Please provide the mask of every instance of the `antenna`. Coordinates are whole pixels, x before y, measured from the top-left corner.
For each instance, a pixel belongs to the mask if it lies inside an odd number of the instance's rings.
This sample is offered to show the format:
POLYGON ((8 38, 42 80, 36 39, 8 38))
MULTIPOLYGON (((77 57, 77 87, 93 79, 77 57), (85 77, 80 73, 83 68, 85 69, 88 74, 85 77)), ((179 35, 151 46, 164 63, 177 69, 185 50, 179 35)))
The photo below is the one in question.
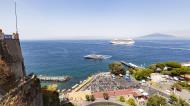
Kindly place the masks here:
POLYGON ((18 35, 18 29, 17 16, 17 9, 16 0, 14 0, 15 8, 15 15, 16 27, 16 32, 18 35))

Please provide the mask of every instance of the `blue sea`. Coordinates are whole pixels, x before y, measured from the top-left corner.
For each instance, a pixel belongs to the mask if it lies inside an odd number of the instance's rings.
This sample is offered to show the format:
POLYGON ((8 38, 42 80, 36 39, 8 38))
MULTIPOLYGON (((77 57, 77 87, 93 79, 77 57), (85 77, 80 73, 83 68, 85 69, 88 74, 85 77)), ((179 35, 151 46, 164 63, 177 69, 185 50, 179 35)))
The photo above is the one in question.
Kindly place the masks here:
POLYGON ((67 88, 72 86, 82 80, 86 79, 90 75, 103 71, 108 71, 108 65, 114 61, 121 61, 121 60, 144 66, 155 63, 165 61, 176 61, 181 62, 190 61, 190 41, 186 40, 172 41, 136 41, 135 45, 130 46, 124 45, 111 45, 108 40, 64 40, 62 41, 21 41, 21 43, 25 64, 27 73, 35 73, 41 75, 48 75, 52 76, 68 75, 72 77, 72 79, 65 83, 59 83, 60 88, 67 88), (86 55, 93 53, 107 55, 111 55, 112 58, 105 60, 99 61, 87 60, 82 57, 86 55))

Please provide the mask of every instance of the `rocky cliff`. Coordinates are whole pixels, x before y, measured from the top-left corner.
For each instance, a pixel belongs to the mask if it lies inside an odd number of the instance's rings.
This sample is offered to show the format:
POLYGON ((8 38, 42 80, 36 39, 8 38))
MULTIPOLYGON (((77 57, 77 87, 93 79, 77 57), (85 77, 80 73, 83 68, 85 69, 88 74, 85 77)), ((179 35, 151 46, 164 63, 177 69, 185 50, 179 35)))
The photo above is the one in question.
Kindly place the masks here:
POLYGON ((30 76, 26 76, 25 71, 24 63, 21 50, 20 43, 18 39, 2 39, 4 40, 0 40, 0 106, 43 106, 43 102, 42 97, 40 83, 39 79, 35 76, 34 75, 30 76))
POLYGON ((13 89, 12 89, 5 95, 3 97, 0 101, 0 106, 43 106, 42 94, 41 93, 40 83, 39 79, 35 76, 34 75, 29 77, 28 77, 13 89))

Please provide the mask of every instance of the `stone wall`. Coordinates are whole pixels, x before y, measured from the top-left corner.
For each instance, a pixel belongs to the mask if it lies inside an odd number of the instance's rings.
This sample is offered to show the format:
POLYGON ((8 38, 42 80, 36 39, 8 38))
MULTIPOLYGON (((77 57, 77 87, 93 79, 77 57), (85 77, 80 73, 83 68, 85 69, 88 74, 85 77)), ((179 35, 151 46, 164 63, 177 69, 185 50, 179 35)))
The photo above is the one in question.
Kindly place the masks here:
POLYGON ((0 40, 0 60, 4 61, 8 66, 10 69, 10 71, 14 73, 17 80, 18 79, 23 78, 25 75, 25 70, 23 58, 21 49, 19 40, 13 39, 9 40, 0 40))

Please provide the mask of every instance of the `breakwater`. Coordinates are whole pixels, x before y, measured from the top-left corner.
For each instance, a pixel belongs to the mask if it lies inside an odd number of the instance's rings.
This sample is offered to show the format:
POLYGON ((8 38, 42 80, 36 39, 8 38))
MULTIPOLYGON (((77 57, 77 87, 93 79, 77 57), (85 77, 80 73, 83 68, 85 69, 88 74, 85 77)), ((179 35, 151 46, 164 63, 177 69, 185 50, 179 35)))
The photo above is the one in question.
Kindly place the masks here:
POLYGON ((71 77, 67 76, 45 76, 39 75, 38 78, 42 81, 52 81, 63 82, 67 81, 71 79, 71 77))

